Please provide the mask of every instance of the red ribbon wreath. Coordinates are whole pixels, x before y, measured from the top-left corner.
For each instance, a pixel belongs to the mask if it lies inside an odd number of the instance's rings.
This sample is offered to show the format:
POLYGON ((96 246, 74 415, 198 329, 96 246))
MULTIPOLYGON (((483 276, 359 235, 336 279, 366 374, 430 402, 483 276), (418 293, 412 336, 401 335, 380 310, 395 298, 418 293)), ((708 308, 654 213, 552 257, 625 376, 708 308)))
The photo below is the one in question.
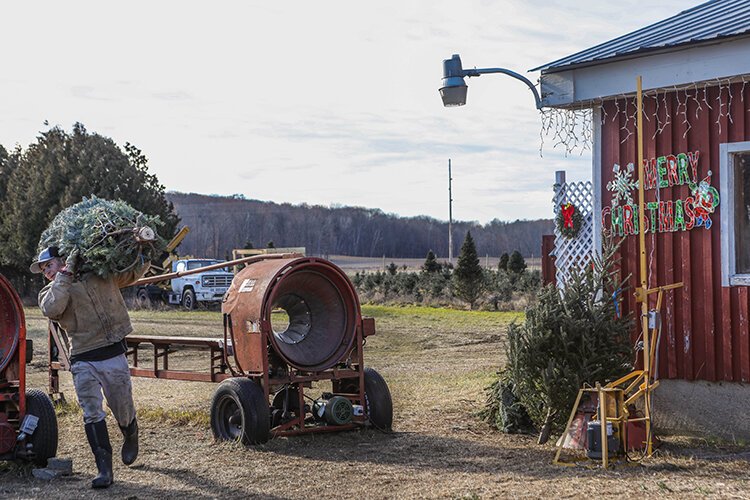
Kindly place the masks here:
POLYGON ((575 207, 572 203, 561 204, 561 209, 563 217, 563 227, 573 229, 574 225, 573 218, 575 211, 575 207))

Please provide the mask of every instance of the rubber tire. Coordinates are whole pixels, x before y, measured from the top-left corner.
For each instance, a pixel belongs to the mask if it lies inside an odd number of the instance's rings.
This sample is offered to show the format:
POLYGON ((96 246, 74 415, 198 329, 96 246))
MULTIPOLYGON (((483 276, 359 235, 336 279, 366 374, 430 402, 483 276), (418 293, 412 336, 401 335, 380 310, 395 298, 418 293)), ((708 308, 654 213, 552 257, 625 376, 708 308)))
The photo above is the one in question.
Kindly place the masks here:
POLYGON ((391 430, 393 419, 393 407, 391 395, 387 385, 383 378, 378 372, 371 368, 365 368, 364 373, 365 396, 366 402, 366 410, 371 425, 380 430, 387 431, 391 430))
POLYGON ((187 310, 194 310, 196 302, 195 301, 195 294, 192 289, 188 289, 183 292, 182 301, 182 306, 187 310))
POLYGON ((58 444, 58 424, 54 408, 51 400, 43 391, 36 389, 26 390, 26 413, 33 415, 39 418, 37 426, 34 432, 27 441, 32 444, 35 455, 33 462, 38 466, 46 467, 48 459, 56 456, 58 444))
POLYGON ((218 440, 230 441, 235 440, 247 445, 259 444, 267 442, 270 436, 270 412, 269 405, 262 388, 250 379, 237 377, 227 379, 220 384, 215 391, 211 406, 210 417, 211 426, 214 437, 218 440), (227 412, 232 412, 235 418, 241 419, 237 428, 231 428, 232 423, 228 422, 227 412))
POLYGON ((138 303, 142 306, 147 306, 151 304, 151 300, 148 291, 145 289, 140 289, 137 293, 137 299, 138 303))

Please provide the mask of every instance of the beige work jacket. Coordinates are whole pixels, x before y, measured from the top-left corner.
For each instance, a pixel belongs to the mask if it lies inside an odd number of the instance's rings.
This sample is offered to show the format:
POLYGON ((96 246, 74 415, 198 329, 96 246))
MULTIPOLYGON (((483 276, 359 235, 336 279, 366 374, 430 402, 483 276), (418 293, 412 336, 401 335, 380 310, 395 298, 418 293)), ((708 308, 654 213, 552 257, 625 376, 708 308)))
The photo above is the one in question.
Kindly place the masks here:
POLYGON ((39 305, 43 314, 60 325, 67 332, 71 345, 71 357, 121 341, 133 330, 124 300, 119 289, 130 285, 144 275, 150 264, 146 261, 142 266, 137 266, 130 271, 111 276, 105 279, 91 273, 84 274, 78 279, 66 274, 58 273, 54 280, 44 287, 39 294, 39 305))

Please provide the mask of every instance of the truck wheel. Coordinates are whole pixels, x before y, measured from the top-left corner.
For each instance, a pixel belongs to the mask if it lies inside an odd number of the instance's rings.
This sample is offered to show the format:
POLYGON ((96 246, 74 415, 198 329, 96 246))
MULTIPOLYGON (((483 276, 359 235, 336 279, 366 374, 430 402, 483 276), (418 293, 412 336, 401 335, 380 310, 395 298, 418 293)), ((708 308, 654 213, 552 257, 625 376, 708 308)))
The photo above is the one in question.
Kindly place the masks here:
POLYGON ((185 309, 189 310, 193 310, 195 307, 195 294, 192 289, 188 289, 183 292, 182 305, 185 309))
POLYGON ((138 290, 137 294, 137 298, 138 302, 141 306, 148 306, 151 304, 151 300, 148 291, 144 288, 138 290))
POLYGON ((367 413, 371 425, 376 428, 384 431, 391 430, 393 419, 393 408, 391 395, 387 385, 383 378, 378 372, 371 368, 365 368, 364 373, 364 377, 366 408, 367 413))
POLYGON ((33 460, 36 465, 41 466, 46 466, 48 459, 54 457, 56 454, 58 443, 58 425, 53 405, 47 394, 37 389, 26 390, 26 413, 38 417, 39 420, 36 429, 29 439, 33 451, 35 455, 33 460))
POLYGON ((246 445, 259 444, 269 441, 270 417, 269 405, 262 388, 250 379, 244 378, 229 378, 222 382, 218 387, 214 395, 211 406, 210 417, 211 428, 216 439, 228 441, 239 441, 246 445))

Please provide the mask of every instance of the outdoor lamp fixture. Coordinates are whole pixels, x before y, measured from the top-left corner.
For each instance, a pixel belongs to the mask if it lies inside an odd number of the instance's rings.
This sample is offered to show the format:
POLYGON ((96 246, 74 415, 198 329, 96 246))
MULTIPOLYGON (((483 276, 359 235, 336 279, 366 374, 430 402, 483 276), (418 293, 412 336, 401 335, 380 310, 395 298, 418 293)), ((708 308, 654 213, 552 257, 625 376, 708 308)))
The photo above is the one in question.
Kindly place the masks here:
POLYGON ((443 72, 442 85, 439 90, 444 106, 448 107, 465 105, 468 88, 463 77, 477 77, 483 74, 494 73, 502 73, 517 79, 523 82, 530 88, 534 95, 537 109, 541 109, 542 106, 540 97, 537 90, 532 82, 523 76, 511 70, 500 68, 463 69, 461 60, 459 54, 454 54, 451 58, 443 61, 443 72))

